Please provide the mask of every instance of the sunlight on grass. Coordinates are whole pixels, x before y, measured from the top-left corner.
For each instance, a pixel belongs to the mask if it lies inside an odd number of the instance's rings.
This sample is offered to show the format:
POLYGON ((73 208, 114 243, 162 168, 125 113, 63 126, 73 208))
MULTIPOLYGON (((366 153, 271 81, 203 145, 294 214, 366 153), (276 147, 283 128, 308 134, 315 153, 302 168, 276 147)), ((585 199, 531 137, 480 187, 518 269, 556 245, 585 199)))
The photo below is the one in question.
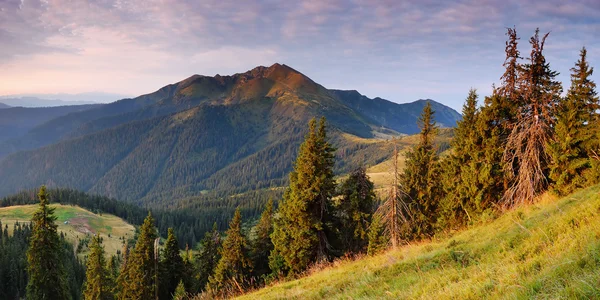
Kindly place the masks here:
MULTIPOLYGON (((99 234, 103 239, 105 249, 108 255, 112 255, 122 248, 122 236, 126 239, 132 238, 134 234, 135 228, 120 218, 107 214, 96 214, 76 206, 63 205, 59 204, 52 204, 51 207, 55 208, 54 214, 57 218, 58 231, 64 233, 67 240, 75 244, 80 240, 93 234, 99 234)), ((37 205, 26 205, 22 206, 15 206, 0 208, 0 220, 3 226, 8 225, 9 234, 12 234, 13 226, 15 222, 29 222, 33 214, 37 209, 37 205)))
POLYGON ((304 278, 277 284, 242 297, 242 299, 360 299, 383 298, 395 299, 414 298, 441 299, 485 299, 506 298, 513 299, 578 298, 587 299, 600 297, 600 186, 596 186, 558 200, 550 195, 543 196, 537 204, 519 208, 509 212, 492 222, 474 227, 447 238, 405 246, 398 250, 355 261, 342 261, 304 278))

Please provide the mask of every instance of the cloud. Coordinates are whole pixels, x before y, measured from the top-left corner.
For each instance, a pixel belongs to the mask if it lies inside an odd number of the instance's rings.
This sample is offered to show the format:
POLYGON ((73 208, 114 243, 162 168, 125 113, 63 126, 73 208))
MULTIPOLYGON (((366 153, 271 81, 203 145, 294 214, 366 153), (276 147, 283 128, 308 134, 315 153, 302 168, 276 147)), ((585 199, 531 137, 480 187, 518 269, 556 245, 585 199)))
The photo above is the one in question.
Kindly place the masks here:
POLYGON ((84 91, 88 89, 134 94, 147 92, 195 73, 208 74, 241 72, 259 64, 267 65, 277 61, 289 64, 328 87, 353 87, 371 96, 383 96, 392 100, 434 97, 460 108, 464 97, 456 97, 460 88, 466 94, 471 86, 488 86, 497 81, 504 56, 505 28, 516 25, 522 37, 521 44, 523 53, 528 51, 527 38, 536 27, 552 32, 546 51, 552 65, 564 74, 563 81, 568 82, 568 70, 576 59, 578 48, 588 46, 591 64, 599 62, 600 34, 600 3, 594 0, 562 1, 439 0, 407 1, 383 0, 304 0, 292 1, 258 0, 239 1, 227 0, 0 0, 0 83, 0 94, 36 92, 84 91))

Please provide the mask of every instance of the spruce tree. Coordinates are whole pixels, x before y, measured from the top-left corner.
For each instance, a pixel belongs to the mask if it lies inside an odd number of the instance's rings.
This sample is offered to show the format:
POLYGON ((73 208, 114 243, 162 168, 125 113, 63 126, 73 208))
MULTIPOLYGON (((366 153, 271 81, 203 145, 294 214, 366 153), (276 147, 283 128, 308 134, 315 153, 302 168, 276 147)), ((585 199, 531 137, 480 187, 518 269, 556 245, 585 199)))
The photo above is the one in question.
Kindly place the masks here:
POLYGON ((221 250, 221 257, 218 263, 213 276, 209 277, 209 282, 207 289, 213 294, 221 294, 226 295, 233 292, 238 293, 242 293, 247 284, 246 278, 251 269, 251 262, 247 255, 247 243, 246 239, 242 233, 242 221, 239 207, 235 212, 234 216, 229 225, 221 250))
POLYGON ((341 198, 337 208, 337 212, 340 225, 341 239, 344 252, 355 253, 365 252, 368 242, 368 229, 370 225, 375 203, 374 185, 369 178, 364 167, 360 167, 351 172, 349 178, 342 183, 340 190, 341 198))
POLYGON ((160 262, 160 271, 159 275, 160 287, 160 295, 161 299, 170 299, 175 291, 179 282, 183 279, 184 265, 183 260, 180 254, 177 240, 175 236, 173 228, 168 228, 168 235, 164 247, 162 259, 160 262))
POLYGON ((437 127, 433 118, 434 114, 429 101, 424 108, 418 123, 421 130, 419 143, 406 154, 406 164, 401 179, 401 184, 407 191, 409 204, 412 208, 413 212, 412 228, 407 238, 423 238, 432 236, 437 218, 439 202, 442 193, 440 182, 440 169, 438 163, 438 154, 433 142, 437 131, 437 127))
POLYGON ((253 268, 253 275, 260 278, 270 273, 269 262, 269 256, 274 247, 270 236, 273 231, 273 199, 269 199, 258 223, 253 229, 254 237, 251 243, 253 268))
POLYGON ((119 299, 151 299, 156 297, 156 277, 157 273, 155 251, 155 241, 158 237, 156 229, 154 225, 154 217, 149 213, 140 229, 140 232, 135 247, 126 262, 127 268, 126 284, 119 295, 119 299))
POLYGON ((387 249, 389 244, 390 238, 386 234, 384 229, 384 225, 381 219, 381 215, 375 214, 370 225, 368 233, 368 246, 367 251, 368 255, 375 255, 381 253, 387 249))
POLYGON ((89 247, 90 253, 87 259, 86 278, 83 295, 86 300, 105 300, 113 299, 112 289, 113 285, 109 271, 107 268, 106 263, 104 248, 102 245, 102 241, 99 235, 95 235, 92 239, 89 247))
POLYGON ((172 300, 182 300, 187 299, 187 293, 183 281, 180 281, 177 286, 173 294, 172 300))
POLYGON ((195 260, 197 265, 197 274, 196 279, 198 285, 196 289, 198 291, 203 291, 208 283, 209 277, 213 275, 218 262, 219 262, 220 256, 221 241, 220 234, 217 229, 217 224, 214 222, 212 231, 206 233, 204 239, 201 241, 200 248, 195 260))
POLYGON ((588 78, 594 73, 587 60, 587 52, 584 47, 580 53, 580 58, 571 70, 571 86, 566 96, 559 104, 557 108, 554 140, 549 144, 549 153, 552 159, 550 167, 550 178, 553 182, 553 191, 561 196, 569 194, 575 190, 597 182, 595 173, 597 155, 599 126, 596 112, 599 107, 597 94, 595 90, 595 83, 588 78))
POLYGON ((33 226, 30 239, 30 245, 27 251, 27 259, 28 265, 27 269, 29 277, 26 294, 26 299, 71 299, 70 293, 66 279, 63 257, 63 250, 57 230, 56 219, 54 215, 54 208, 50 208, 45 186, 41 186, 38 194, 39 202, 39 206, 32 218, 32 222, 33 226))
POLYGON ((334 149, 327 141, 325 125, 325 121, 323 117, 317 129, 317 120, 313 119, 309 122, 309 131, 301 147, 293 170, 290 174, 290 184, 279 207, 274 224, 274 231, 272 235, 274 250, 270 260, 277 260, 280 256, 285 262, 286 268, 293 273, 303 272, 311 263, 331 257, 334 251, 332 243, 335 239, 335 230, 331 226, 334 219, 331 200, 335 190, 335 182, 333 177, 334 155, 334 149))
POLYGON ((471 220, 472 216, 477 215, 490 205, 485 202, 486 199, 481 192, 478 170, 483 157, 481 143, 481 136, 478 132, 477 125, 479 114, 477 106, 477 100, 478 96, 475 90, 471 90, 463 106, 462 119, 454 130, 454 137, 451 143, 451 154, 443 160, 442 180, 444 191, 444 197, 441 204, 438 222, 440 228, 457 227, 462 226, 471 220))
POLYGON ((529 40, 532 47, 528 64, 523 65, 521 84, 523 104, 519 109, 517 121, 507 139, 506 145, 503 156, 505 171, 510 183, 503 197, 503 208, 509 208, 522 203, 530 203, 537 195, 546 190, 548 183, 548 156, 547 145, 553 138, 554 109, 558 102, 562 91, 561 83, 554 78, 559 74, 551 69, 543 53, 547 34, 540 38, 538 29, 536 29, 534 36, 529 40))

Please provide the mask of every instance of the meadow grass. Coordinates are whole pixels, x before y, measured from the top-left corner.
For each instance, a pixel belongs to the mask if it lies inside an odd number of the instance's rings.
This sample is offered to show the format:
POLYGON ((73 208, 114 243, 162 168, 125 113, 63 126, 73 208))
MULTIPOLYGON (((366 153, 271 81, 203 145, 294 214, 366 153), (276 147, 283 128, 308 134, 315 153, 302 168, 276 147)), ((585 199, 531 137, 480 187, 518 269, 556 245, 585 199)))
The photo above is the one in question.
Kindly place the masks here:
POLYGON ((381 255, 354 260, 341 260, 297 280, 279 283, 243 296, 242 299, 546 299, 600 299, 600 184, 561 199, 545 195, 538 203, 515 209, 486 224, 476 225, 457 233, 429 241, 411 244, 381 255))
MULTIPOLYGON (((122 242, 121 238, 129 239, 134 236, 135 228, 120 218, 113 215, 105 214, 96 214, 82 208, 75 206, 56 204, 49 205, 55 209, 54 214, 57 218, 58 231, 63 233, 67 239, 74 244, 94 234, 99 234, 103 239, 103 244, 108 255, 116 254, 117 250, 122 249, 122 242)), ((13 226, 15 222, 29 222, 33 214, 37 209, 38 205, 23 205, 0 208, 0 220, 3 226, 8 225, 9 234, 12 234, 13 226)))

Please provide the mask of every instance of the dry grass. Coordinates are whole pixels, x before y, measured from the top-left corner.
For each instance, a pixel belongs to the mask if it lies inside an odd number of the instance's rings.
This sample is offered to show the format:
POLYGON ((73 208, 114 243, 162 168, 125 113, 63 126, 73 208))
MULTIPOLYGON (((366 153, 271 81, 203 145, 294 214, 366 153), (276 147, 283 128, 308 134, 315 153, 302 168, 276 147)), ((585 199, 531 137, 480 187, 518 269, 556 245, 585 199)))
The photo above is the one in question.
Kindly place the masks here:
POLYGON ((450 237, 403 247, 396 251, 354 261, 342 260, 336 264, 324 267, 311 275, 294 281, 282 282, 241 297, 241 299, 447 299, 589 299, 600 298, 600 184, 561 199, 545 195, 537 203, 512 210, 490 223, 476 226, 450 237))

